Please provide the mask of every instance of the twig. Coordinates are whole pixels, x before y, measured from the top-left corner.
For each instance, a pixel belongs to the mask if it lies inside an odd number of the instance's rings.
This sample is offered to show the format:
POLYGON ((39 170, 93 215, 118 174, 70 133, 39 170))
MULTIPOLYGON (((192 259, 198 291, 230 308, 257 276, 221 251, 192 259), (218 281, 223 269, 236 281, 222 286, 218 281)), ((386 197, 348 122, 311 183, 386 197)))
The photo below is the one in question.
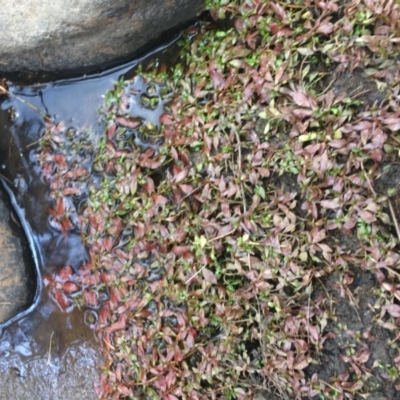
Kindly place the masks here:
POLYGON ((310 298, 311 294, 309 294, 308 299, 307 315, 306 319, 307 323, 307 342, 309 346, 310 344, 310 298))
POLYGON ((336 392, 336 391, 340 391, 340 389, 331 385, 325 381, 321 380, 320 381, 320 382, 329 387, 336 392))
POLYGON ((302 61, 300 67, 299 76, 300 82, 300 86, 303 86, 303 79, 302 75, 303 71, 303 66, 308 57, 309 56, 305 56, 302 61))
POLYGON ((367 89, 369 90, 365 90, 355 94, 349 98, 353 100, 362 95, 368 93, 372 91, 372 89, 367 89))
MULTIPOLYGON (((324 91, 318 94, 318 97, 324 94, 329 91, 329 90, 333 85, 336 82, 337 78, 336 78, 332 79, 332 80, 325 89, 324 91)), ((315 81, 314 82, 315 84, 315 81)))
POLYGON ((200 269, 185 282, 186 285, 190 283, 191 281, 192 280, 204 269, 206 265, 203 265, 200 269))
POLYGON ((245 214, 247 212, 247 208, 245 200, 245 196, 243 184, 240 178, 240 176, 242 169, 242 165, 241 161, 242 161, 241 147, 241 143, 239 135, 236 129, 234 129, 235 134, 237 142, 238 148, 238 161, 239 177, 241 189, 243 204, 245 214))
POLYGON ((326 295, 329 302, 330 313, 333 314, 333 311, 332 306, 333 302, 332 299, 327 290, 321 279, 318 276, 317 279, 325 292, 326 295))
POLYGON ((29 148, 36 145, 37 144, 38 144, 44 139, 42 138, 39 139, 31 143, 30 143, 25 147, 28 148, 29 148))
POLYGON ((400 143, 400 139, 393 135, 389 136, 396 141, 398 143, 400 143))
POLYGON ((391 273, 396 276, 399 277, 400 277, 400 273, 398 273, 391 268, 387 266, 382 267, 385 268, 389 273, 389 274, 391 273))
MULTIPOLYGON (((12 186, 15 190, 19 190, 18 189, 14 183, 9 180, 9 179, 2 174, 0 174, 0 179, 2 179, 7 182, 8 182, 8 184, 12 186)), ((23 196, 28 196, 27 193, 20 193, 22 197, 23 196)), ((14 219, 13 216, 12 218, 14 219)), ((17 224, 19 225, 18 222, 17 224)), ((17 222, 16 220, 15 222, 17 222)))
POLYGON ((394 209, 391 202, 390 198, 388 198, 388 203, 391 214, 396 231, 399 242, 400 242, 400 231, 399 227, 395 213, 394 209))
POLYGON ((50 122, 51 122, 51 118, 47 115, 45 114, 38 108, 29 102, 23 99, 9 91, 2 86, 0 84, 0 91, 7 94, 12 97, 13 97, 27 106, 37 112, 46 120, 50 122))
POLYGON ((356 307, 356 305, 358 306, 353 295, 349 289, 350 288, 346 287, 346 291, 348 296, 350 300, 351 305, 352 305, 360 323, 362 323, 362 321, 356 307))
POLYGON ((114 347, 104 338, 103 337, 103 342, 105 343, 107 347, 113 351, 115 351, 115 347, 114 347))
MULTIPOLYGON (((388 199, 388 203, 390 212, 392 217, 398 239, 400 243, 400 229, 397 220, 395 212, 391 201, 389 197, 388 199)), ((366 173, 363 162, 361 162, 361 167, 363 171, 369 187, 372 193, 376 196, 376 193, 373 188, 370 180, 367 173, 366 173)))
POLYGON ((214 241, 217 240, 218 240, 227 236, 234 232, 235 232, 236 229, 235 228, 230 231, 224 234, 213 238, 208 241, 209 243, 214 241))
POLYGON ((12 186, 15 188, 15 186, 13 182, 12 182, 6 177, 2 174, 0 174, 0 178, 5 180, 7 182, 12 186))
POLYGON ((53 334, 54 336, 54 331, 51 333, 49 345, 48 357, 46 365, 49 365, 51 360, 51 356, 52 342, 53 334))
POLYGON ((198 187, 194 189, 189 193, 184 196, 179 202, 177 206, 179 208, 183 201, 194 193, 197 192, 197 191, 205 186, 205 184, 203 184, 198 187))
POLYGON ((369 187, 372 193, 376 196, 376 193, 373 188, 370 180, 368 176, 368 175, 365 170, 363 160, 361 163, 361 167, 363 171, 365 178, 367 181, 369 187))

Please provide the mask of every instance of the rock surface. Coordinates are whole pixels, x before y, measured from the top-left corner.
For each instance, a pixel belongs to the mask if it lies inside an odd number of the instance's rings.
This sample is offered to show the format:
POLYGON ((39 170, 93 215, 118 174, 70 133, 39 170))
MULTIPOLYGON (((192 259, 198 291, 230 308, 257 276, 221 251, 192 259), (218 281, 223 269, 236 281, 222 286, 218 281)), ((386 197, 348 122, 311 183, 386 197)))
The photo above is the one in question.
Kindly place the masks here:
POLYGON ((203 7, 203 0, 70 0, 14 0, 8 1, 0 0, 0 73, 11 73, 29 74, 33 80, 45 72, 52 74, 62 72, 65 76, 92 71, 110 66, 136 56, 156 43, 168 38, 168 32, 194 19, 203 7))
POLYGON ((0 294, 0 324, 6 321, 17 314, 22 309, 27 308, 31 299, 32 295, 30 287, 29 276, 25 264, 23 249, 24 245, 19 237, 15 235, 9 222, 10 218, 10 211, 6 204, 4 192, 0 196, 0 294))

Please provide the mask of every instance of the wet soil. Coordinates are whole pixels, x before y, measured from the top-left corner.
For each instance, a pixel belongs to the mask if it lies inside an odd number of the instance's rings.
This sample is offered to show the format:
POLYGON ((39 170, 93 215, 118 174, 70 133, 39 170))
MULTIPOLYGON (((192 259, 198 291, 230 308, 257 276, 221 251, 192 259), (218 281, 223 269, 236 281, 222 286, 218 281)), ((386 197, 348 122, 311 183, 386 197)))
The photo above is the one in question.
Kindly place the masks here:
MULTIPOLYGON (((362 384, 362 393, 369 393, 368 400, 393 400, 400 399, 400 388, 396 385, 398 377, 395 360, 398 355, 397 339, 392 331, 376 321, 387 321, 382 315, 380 300, 381 286, 373 272, 350 267, 346 274, 341 273, 342 279, 339 279, 339 273, 335 272, 314 281, 313 298, 324 297, 323 309, 328 310, 331 316, 323 333, 332 335, 324 344, 322 352, 312 355, 313 361, 304 371, 309 379, 314 374, 318 374, 318 380, 326 382, 339 381, 342 376, 350 375, 349 382, 357 383, 359 372, 368 377, 362 384), (342 281, 344 274, 346 281, 342 281)), ((360 105, 379 106, 385 99, 387 94, 384 89, 380 91, 375 82, 360 68, 352 72, 336 70, 325 84, 331 87, 335 94, 345 93, 354 100, 358 100, 360 105)), ((377 193, 390 196, 395 207, 396 216, 399 222, 400 188, 400 177, 397 157, 386 155, 372 184, 377 193)), ((334 230, 331 234, 331 241, 340 244, 345 252, 355 254, 360 247, 359 241, 355 234, 344 231, 334 230)), ((366 398, 354 390, 354 400, 366 398)), ((312 400, 323 399, 317 396, 312 400)))
MULTIPOLYGON (((357 383, 359 371, 369 378, 361 383, 363 395, 358 394, 359 390, 353 392, 354 399, 383 400, 400 400, 400 388, 398 384, 398 373, 395 360, 399 355, 398 340, 393 331, 381 325, 389 319, 383 315, 380 300, 381 286, 373 272, 351 267, 346 273, 336 271, 323 277, 314 279, 312 299, 323 298, 321 310, 327 311, 330 317, 322 334, 330 336, 319 353, 311 354, 312 362, 305 370, 305 375, 309 380, 316 373, 320 382, 329 383, 349 378, 349 382, 357 383), (348 281, 339 280, 344 275, 348 281)), ((363 69, 359 68, 352 72, 342 71, 338 68, 331 70, 320 89, 331 88, 335 94, 345 93, 353 100, 358 100, 356 106, 378 106, 385 101, 387 94, 384 88, 379 90, 376 83, 363 69)), ((387 154, 378 168, 372 185, 377 194, 390 197, 398 223, 400 225, 400 161, 396 150, 387 154)), ((298 204, 295 209, 296 215, 303 216, 304 212, 299 207, 303 200, 301 188, 296 175, 286 172, 281 175, 273 175, 267 179, 271 184, 284 192, 297 194, 298 204)), ((329 232, 327 244, 339 244, 345 253, 354 254, 360 249, 360 243, 355 233, 337 229, 329 232)), ((258 400, 264 400, 274 398, 286 398, 271 384, 255 381, 254 385, 272 386, 270 390, 260 390, 254 397, 258 400)), ((283 148, 289 133, 283 129, 279 136, 271 138, 271 143, 279 148, 283 148)), ((261 135, 269 122, 264 119, 258 119, 256 126, 256 133, 261 135)), ((332 399, 337 398, 338 393, 332 390, 332 399)), ((320 395, 309 400, 324 400, 320 395)), ((389 207, 386 211, 390 216, 389 207)))
MULTIPOLYGON (((332 333, 333 337, 325 342, 322 354, 314 355, 312 364, 306 370, 306 376, 310 377, 316 372, 320 380, 330 382, 332 377, 338 377, 342 374, 353 373, 351 381, 357 382, 356 369, 360 367, 365 369, 361 372, 368 374, 369 378, 364 384, 362 391, 371 393, 369 399, 400 399, 400 392, 395 389, 395 376, 391 377, 391 369, 394 365, 393 359, 397 357, 397 348, 395 336, 389 330, 385 329, 376 322, 380 317, 379 294, 379 285, 374 274, 370 272, 355 269, 348 277, 350 283, 347 290, 343 285, 341 293, 339 276, 336 272, 315 282, 314 298, 325 297, 324 308, 336 317, 329 321, 324 331, 326 333, 332 333), (356 362, 352 364, 349 360, 355 355, 354 359, 367 357, 367 360, 364 367, 358 366, 356 362)), ((355 394, 355 400, 364 398, 355 394)), ((316 396, 314 400, 321 398, 316 396)))
POLYGON ((329 74, 325 80, 322 87, 324 89, 331 87, 336 96, 344 92, 347 96, 353 100, 357 100, 362 104, 367 105, 371 105, 375 104, 378 105, 384 101, 388 92, 383 88, 379 89, 375 81, 375 80, 368 76, 368 75, 362 68, 358 68, 353 71, 342 71, 342 65, 339 65, 333 72, 333 74, 329 74))

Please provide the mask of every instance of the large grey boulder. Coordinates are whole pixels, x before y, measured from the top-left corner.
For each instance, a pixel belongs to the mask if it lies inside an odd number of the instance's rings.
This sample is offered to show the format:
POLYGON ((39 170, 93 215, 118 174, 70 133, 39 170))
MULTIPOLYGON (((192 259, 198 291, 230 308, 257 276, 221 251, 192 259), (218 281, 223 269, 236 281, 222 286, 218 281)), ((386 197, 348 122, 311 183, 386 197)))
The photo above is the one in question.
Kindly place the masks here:
POLYGON ((202 11, 204 0, 0 0, 0 73, 18 72, 23 74, 42 72, 56 73, 61 72, 69 74, 90 72, 100 68, 110 66, 136 56, 160 39, 167 38, 167 33, 193 19, 202 11))

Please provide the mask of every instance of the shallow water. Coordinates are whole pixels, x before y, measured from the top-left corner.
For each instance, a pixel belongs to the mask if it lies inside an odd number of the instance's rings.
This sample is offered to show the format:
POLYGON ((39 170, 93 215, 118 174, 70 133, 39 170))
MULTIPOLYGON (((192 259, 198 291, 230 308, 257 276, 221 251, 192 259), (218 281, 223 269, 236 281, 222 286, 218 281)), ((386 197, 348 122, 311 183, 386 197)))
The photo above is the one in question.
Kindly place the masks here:
MULTIPOLYGON (((48 210, 52 204, 49 195, 48 186, 42 177, 34 156, 38 141, 45 131, 45 115, 58 122, 63 121, 66 126, 81 129, 89 126, 96 132, 101 132, 102 128, 97 111, 103 104, 105 94, 121 76, 129 77, 137 63, 164 57, 165 46, 145 58, 101 74, 72 80, 28 87, 12 86, 8 89, 14 96, 0 98, 0 177, 11 191, 22 222, 27 222, 26 233, 33 249, 37 251, 36 264, 42 273, 51 273, 61 266, 70 265, 76 270, 88 257, 78 233, 61 234, 50 225, 48 210)), ((102 364, 94 332, 85 324, 84 311, 75 310, 68 313, 62 311, 50 296, 49 289, 42 290, 40 277, 38 286, 33 285, 33 291, 38 290, 37 304, 26 304, 27 315, 0 329, 0 399, 90 399, 96 397, 93 388, 98 379, 97 366, 102 364)), ((153 114, 154 121, 158 120, 157 115, 153 114)), ((149 119, 151 115, 145 114, 144 118, 149 119)))

